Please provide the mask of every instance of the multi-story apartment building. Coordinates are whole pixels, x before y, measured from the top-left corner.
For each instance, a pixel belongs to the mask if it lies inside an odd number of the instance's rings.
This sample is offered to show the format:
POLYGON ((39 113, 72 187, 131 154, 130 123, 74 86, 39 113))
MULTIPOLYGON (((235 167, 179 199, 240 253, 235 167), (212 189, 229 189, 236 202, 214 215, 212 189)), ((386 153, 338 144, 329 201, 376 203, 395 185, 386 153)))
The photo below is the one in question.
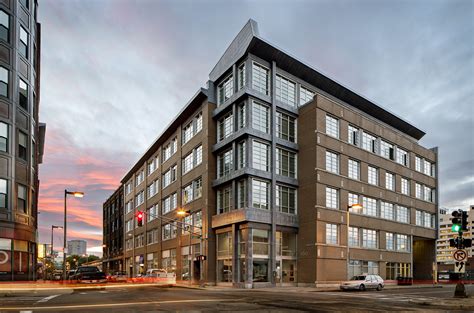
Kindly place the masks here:
POLYGON ((125 256, 127 267, 134 274, 151 267, 162 267, 176 272, 179 279, 201 278, 208 283, 225 284, 246 288, 289 284, 312 285, 334 283, 361 272, 376 273, 390 280, 398 276, 430 277, 435 255, 435 245, 437 221, 437 151, 419 146, 418 141, 424 135, 422 131, 372 102, 353 92, 267 42, 259 36, 256 22, 250 20, 231 43, 210 74, 207 88, 199 91, 125 176, 122 181, 125 195, 125 256), (193 230, 202 231, 202 239, 180 228, 183 224, 176 223, 178 208, 189 212, 184 225, 198 225, 193 230), (135 215, 137 210, 146 212, 146 224, 137 228, 135 215), (348 206, 357 203, 362 205, 362 211, 351 210, 349 228, 347 217, 348 206), (201 267, 195 256, 200 254, 207 256, 201 267))
POLYGON ((68 252, 66 252, 70 255, 80 255, 78 256, 85 255, 87 252, 87 241, 83 240, 69 240, 71 241, 67 241, 68 252))
POLYGON ((0 280, 30 280, 35 278, 37 253, 37 204, 39 184, 38 175, 38 165, 42 160, 45 130, 45 124, 39 123, 40 75, 40 47, 41 29, 37 19, 37 0, 1 0, 0 5, 0 280))
MULTIPOLYGON (((453 232, 451 228, 452 226, 452 211, 448 211, 450 212, 445 214, 440 214, 439 219, 439 234, 437 242, 437 260, 438 264, 453 264, 454 260, 452 254, 456 248, 450 246, 449 240, 458 237, 458 233, 453 232)), ((474 205, 471 205, 468 211, 468 226, 469 228, 467 232, 463 232, 463 238, 474 239, 474 205)), ((474 247, 472 247, 467 249, 470 257, 474 257, 474 247)))
POLYGON ((124 270, 123 260, 124 228, 124 199, 123 188, 122 186, 116 190, 112 196, 107 199, 103 206, 103 265, 102 267, 105 272, 110 273, 124 270))

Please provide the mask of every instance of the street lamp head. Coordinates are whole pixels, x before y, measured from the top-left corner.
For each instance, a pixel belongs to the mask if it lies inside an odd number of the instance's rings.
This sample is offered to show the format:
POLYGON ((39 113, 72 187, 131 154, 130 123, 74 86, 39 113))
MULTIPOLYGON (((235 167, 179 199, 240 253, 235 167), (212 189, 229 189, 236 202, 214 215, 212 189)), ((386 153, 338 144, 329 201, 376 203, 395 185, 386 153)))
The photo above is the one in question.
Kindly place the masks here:
POLYGON ((350 209, 358 211, 362 210, 363 206, 361 204, 355 203, 355 204, 350 205, 349 204, 348 209, 350 209))
POLYGON ((68 191, 66 190, 65 192, 67 195, 71 195, 75 197, 80 198, 84 197, 84 192, 74 191, 68 191))
POLYGON ((185 209, 181 209, 177 211, 177 215, 180 216, 185 216, 189 214, 189 211, 183 210, 185 209))

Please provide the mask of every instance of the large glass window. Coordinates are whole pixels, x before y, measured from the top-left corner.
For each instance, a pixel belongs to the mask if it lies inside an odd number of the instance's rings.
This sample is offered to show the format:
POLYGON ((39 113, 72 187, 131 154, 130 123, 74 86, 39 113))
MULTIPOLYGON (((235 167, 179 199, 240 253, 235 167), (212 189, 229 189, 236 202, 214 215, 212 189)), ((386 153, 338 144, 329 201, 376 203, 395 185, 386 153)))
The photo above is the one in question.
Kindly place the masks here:
POLYGON ((243 63, 238 67, 237 71, 238 75, 238 79, 237 83, 238 89, 239 90, 245 86, 246 84, 246 67, 245 63, 243 63))
POLYGON ((230 136, 233 132, 234 131, 233 126, 233 116, 232 112, 230 112, 220 119, 219 118, 218 125, 218 140, 220 141, 230 136))
POLYGON ((7 203, 8 197, 8 187, 7 180, 3 179, 0 179, 0 208, 7 208, 8 202, 7 203))
POLYGON ((164 162, 168 160, 177 150, 177 138, 173 138, 166 146, 163 147, 163 153, 162 162, 164 162))
POLYGON ((353 126, 349 125, 348 128, 348 142, 351 144, 355 145, 359 145, 359 129, 353 126))
POLYGON ((263 209, 268 209, 269 189, 269 183, 267 182, 254 179, 252 179, 252 203, 253 207, 263 209))
POLYGON ((296 153, 286 150, 285 149, 277 148, 276 161, 276 170, 277 174, 293 178, 296 178, 296 153))
POLYGON ((377 216, 377 200, 372 198, 364 197, 363 198, 363 214, 373 216, 377 216))
POLYGON ((364 132, 362 135, 362 148, 368 151, 375 153, 376 151, 376 137, 364 132))
POLYGON ((339 120, 335 118, 328 115, 326 115, 326 134, 336 138, 339 138, 339 120))
POLYGON ((408 179, 402 178, 401 179, 401 193, 407 195, 408 195, 410 194, 409 189, 410 191, 409 187, 409 183, 408 179))
POLYGON ((231 185, 226 187, 222 188, 217 191, 217 209, 219 214, 225 213, 231 211, 232 209, 232 189, 231 185))
POLYGON ((166 197, 162 200, 162 214, 165 214, 173 210, 177 207, 177 193, 174 193, 166 197))
POLYGON ((28 58, 28 45, 29 43, 28 38, 28 34, 25 29, 21 26, 20 27, 20 36, 19 47, 18 47, 20 54, 24 56, 26 58, 28 58))
POLYGON ((268 106, 253 101, 252 110, 252 127, 257 130, 267 133, 269 133, 270 127, 270 110, 268 106))
POLYGON ((397 251, 404 251, 408 252, 409 250, 408 236, 406 235, 398 234, 397 233, 396 238, 397 251))
POLYGON ((228 175, 233 169, 233 150, 231 149, 219 154, 217 159, 218 165, 218 177, 222 177, 228 175))
POLYGON ((245 103, 241 103, 237 105, 237 115, 238 129, 244 128, 245 127, 247 123, 246 109, 246 105, 245 103))
POLYGON ((408 152, 404 150, 397 147, 397 163, 401 164, 405 166, 407 166, 409 165, 408 156, 408 152))
POLYGON ((233 75, 228 75, 218 86, 218 105, 221 105, 233 95, 234 88, 233 75))
POLYGON ((422 165, 423 161, 420 157, 416 156, 415 159, 415 167, 416 171, 421 172, 422 172, 422 165))
POLYGON ((349 245, 353 247, 357 247, 360 246, 359 229, 355 227, 349 227, 349 245))
POLYGON ((175 222, 171 223, 169 223, 162 226, 162 240, 167 240, 171 239, 176 238, 177 234, 177 227, 175 222))
POLYGON ((270 146, 264 143, 257 141, 253 141, 252 144, 252 157, 253 155, 252 162, 253 160, 252 165, 254 169, 262 170, 265 171, 269 171, 270 167, 270 146))
POLYGON ((176 249, 171 249, 169 250, 162 250, 162 257, 161 261, 162 265, 161 267, 167 271, 169 273, 174 273, 176 270, 176 249))
POLYGON ((302 105, 308 102, 313 100, 315 93, 306 88, 302 86, 300 86, 300 105, 302 105))
POLYGON ((381 204, 381 218, 387 219, 390 220, 394 220, 394 208, 393 204, 386 202, 382 201, 381 204))
POLYGON ((328 151, 326 151, 326 170, 333 173, 339 174, 339 156, 336 154, 332 152, 328 151))
MULTIPOLYGON (((359 204, 359 196, 357 194, 349 193, 348 194, 348 205, 351 206, 355 204, 359 204)), ((354 209, 352 208, 349 209, 351 210, 349 211, 354 212, 354 209)))
POLYGON ((242 208, 247 207, 247 181, 245 180, 240 180, 237 185, 238 201, 238 208, 242 208))
POLYGON ((348 177, 354 179, 359 180, 360 178, 360 162, 357 162, 359 161, 349 159, 348 162, 348 177))
POLYGON ((1 39, 7 42, 9 41, 9 20, 10 20, 9 16, 5 11, 1 10, 0 11, 0 39, 1 39))
POLYGON ((374 185, 378 185, 378 169, 374 167, 370 166, 368 166, 368 183, 374 185))
POLYGON ((401 206, 397 206, 397 221, 403 223, 409 223, 409 212, 407 207, 401 206))
POLYGON ((394 234, 392 233, 387 232, 386 235, 386 249, 389 250, 394 250, 394 234))
POLYGON ((244 168, 245 167, 247 163, 246 148, 246 142, 244 141, 237 143, 237 151, 238 165, 237 163, 238 169, 244 168))
POLYGON ((0 123, 0 151, 4 152, 8 152, 8 124, 1 122, 0 123))
POLYGON ((7 97, 8 97, 8 93, 9 77, 9 71, 5 68, 1 66, 0 67, 0 95, 7 97))
POLYGON ((338 190, 333 188, 327 187, 326 188, 326 207, 329 208, 338 209, 339 205, 339 199, 338 190))
POLYGON ((423 199, 423 188, 421 184, 416 183, 415 185, 416 197, 416 198, 421 199, 423 199))
POLYGON ((199 177, 191 183, 183 188, 182 194, 182 198, 183 204, 185 204, 195 200, 201 197, 202 195, 202 179, 203 178, 199 177))
POLYGON ((253 229, 252 231, 253 245, 252 244, 253 254, 255 255, 268 257, 269 253, 269 232, 266 230, 253 229))
POLYGON ((394 191, 395 187, 395 178, 394 174, 386 172, 385 182, 386 188, 387 189, 394 191))
POLYGON ((296 208, 297 204, 296 199, 296 189, 289 187, 278 185, 277 184, 276 203, 277 207, 280 212, 294 214, 296 213, 296 208))
POLYGON ((363 229, 362 230, 362 246, 365 248, 372 248, 374 249, 378 247, 377 242, 377 233, 375 230, 363 229))
POLYGON ((252 65, 252 88, 266 95, 270 94, 269 93, 269 70, 265 67, 261 65, 254 62, 252 65))
POLYGON ((381 140, 380 149, 381 147, 380 152, 381 156, 382 156, 389 159, 394 160, 394 149, 393 145, 383 140, 381 140))
POLYGON ((287 114, 280 112, 276 113, 277 117, 277 121, 276 119, 277 125, 277 137, 286 140, 293 142, 296 142, 296 118, 293 117, 287 114))
POLYGON ((224 232, 226 233, 217 234, 217 257, 218 261, 217 262, 218 282, 232 282, 232 276, 233 270, 232 266, 233 248, 232 240, 233 240, 231 232, 224 232))
POLYGON ((20 131, 19 130, 18 136, 19 140, 18 145, 18 157, 26 161, 27 159, 28 154, 27 150, 28 144, 28 136, 22 132, 20 131))
POLYGON ((276 99, 281 102, 294 107, 296 106, 296 84, 288 79, 282 76, 277 74, 276 77, 276 99))
POLYGON ((332 244, 337 245, 338 243, 338 228, 336 224, 326 224, 326 244, 332 244))
POLYGON ((23 213, 27 213, 27 190, 26 186, 19 184, 17 186, 18 190, 17 205, 17 210, 23 212, 23 213))

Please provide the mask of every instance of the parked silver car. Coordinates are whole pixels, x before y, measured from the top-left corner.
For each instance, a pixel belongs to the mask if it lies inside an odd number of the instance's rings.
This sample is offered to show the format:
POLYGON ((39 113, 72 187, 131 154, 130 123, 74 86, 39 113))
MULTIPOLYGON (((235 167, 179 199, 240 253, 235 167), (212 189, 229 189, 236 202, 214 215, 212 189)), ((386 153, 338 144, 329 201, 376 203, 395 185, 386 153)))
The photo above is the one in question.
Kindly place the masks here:
POLYGON ((384 288, 384 281, 379 275, 375 275, 369 274, 371 275, 357 275, 351 278, 351 280, 341 283, 340 288, 342 290, 357 290, 364 291, 367 289, 376 289, 378 292, 384 288))

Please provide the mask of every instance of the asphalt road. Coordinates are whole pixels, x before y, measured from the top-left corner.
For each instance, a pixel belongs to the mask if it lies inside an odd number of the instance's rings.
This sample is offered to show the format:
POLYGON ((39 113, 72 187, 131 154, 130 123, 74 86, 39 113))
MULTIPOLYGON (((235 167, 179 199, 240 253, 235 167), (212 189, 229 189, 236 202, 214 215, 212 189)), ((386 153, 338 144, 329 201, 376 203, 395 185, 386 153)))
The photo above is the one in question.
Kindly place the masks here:
MULTIPOLYGON (((454 287, 432 288, 412 288, 392 290, 357 292, 316 292, 305 289, 287 288, 266 289, 242 290, 235 289, 227 290, 201 290, 175 287, 171 288, 155 287, 139 287, 129 288, 125 287, 102 290, 71 290, 60 293, 52 291, 45 293, 4 296, 0 298, 0 312, 147 312, 170 311, 219 312, 224 311, 233 312, 237 311, 274 312, 332 312, 337 311, 366 312, 405 311, 474 312, 474 298, 459 300, 453 300, 454 287)), ((474 285, 468 287, 469 294, 474 295, 474 285)))

